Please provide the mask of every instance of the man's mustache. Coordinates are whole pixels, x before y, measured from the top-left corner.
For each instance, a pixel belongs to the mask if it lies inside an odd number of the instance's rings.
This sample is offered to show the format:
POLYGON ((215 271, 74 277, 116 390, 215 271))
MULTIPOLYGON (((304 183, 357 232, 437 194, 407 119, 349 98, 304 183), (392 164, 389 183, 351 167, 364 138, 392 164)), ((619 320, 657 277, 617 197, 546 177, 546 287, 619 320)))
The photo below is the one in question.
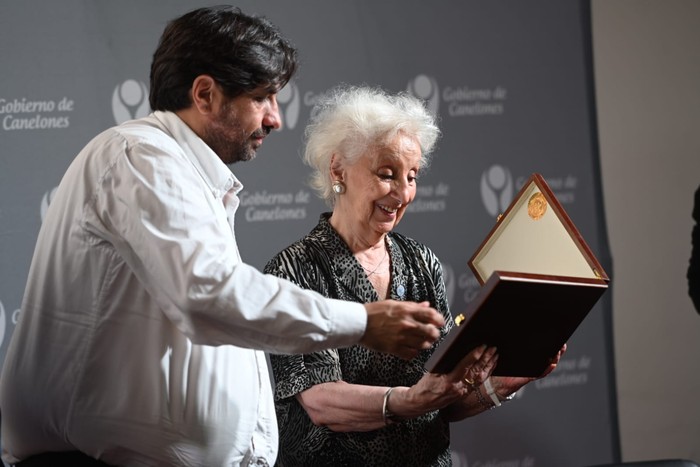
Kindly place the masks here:
POLYGON ((264 126, 263 127, 255 131, 252 136, 254 138, 263 138, 267 136, 268 136, 272 129, 272 127, 264 126))

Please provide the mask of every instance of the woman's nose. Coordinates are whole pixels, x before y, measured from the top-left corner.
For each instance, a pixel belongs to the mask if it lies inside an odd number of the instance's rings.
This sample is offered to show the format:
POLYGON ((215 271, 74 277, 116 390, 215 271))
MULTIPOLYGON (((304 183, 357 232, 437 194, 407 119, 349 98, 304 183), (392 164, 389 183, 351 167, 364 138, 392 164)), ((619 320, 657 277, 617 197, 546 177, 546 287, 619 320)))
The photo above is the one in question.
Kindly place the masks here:
POLYGON ((404 205, 409 203, 412 199, 413 195, 415 191, 415 187, 410 184, 407 180, 397 180, 395 184, 394 190, 396 198, 404 205))

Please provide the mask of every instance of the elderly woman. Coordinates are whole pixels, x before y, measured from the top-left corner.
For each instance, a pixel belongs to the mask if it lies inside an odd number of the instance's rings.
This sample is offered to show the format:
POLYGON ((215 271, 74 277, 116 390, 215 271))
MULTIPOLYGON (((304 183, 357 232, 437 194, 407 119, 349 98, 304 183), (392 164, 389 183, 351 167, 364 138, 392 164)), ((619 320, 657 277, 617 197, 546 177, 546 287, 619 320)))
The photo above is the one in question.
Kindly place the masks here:
MULTIPOLYGON (((269 262, 264 270, 330 297, 363 302, 387 299, 425 301, 443 313, 447 325, 441 330, 443 338, 453 325, 446 298, 440 262, 431 249, 393 230, 414 198, 419 173, 427 165, 440 131, 420 100, 405 94, 391 95, 377 88, 343 86, 333 90, 317 103, 306 131, 305 161, 313 168, 312 185, 333 209, 321 216, 318 225, 305 237, 282 251, 269 262)), ((428 374, 423 367, 435 347, 425 350, 411 362, 357 346, 302 355, 271 355, 271 361, 276 383, 275 399, 280 429, 279 466, 450 466, 449 422, 469 417, 500 404, 530 379, 488 377, 498 360, 494 349, 478 348, 464 358, 450 375, 428 374)))

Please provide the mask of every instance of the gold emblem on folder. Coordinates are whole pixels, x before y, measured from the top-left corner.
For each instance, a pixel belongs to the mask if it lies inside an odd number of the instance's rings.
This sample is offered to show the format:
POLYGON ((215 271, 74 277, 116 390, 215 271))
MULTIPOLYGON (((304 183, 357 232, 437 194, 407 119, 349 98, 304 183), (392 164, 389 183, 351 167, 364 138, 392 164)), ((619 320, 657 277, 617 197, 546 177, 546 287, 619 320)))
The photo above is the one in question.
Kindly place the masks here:
POLYGON ((459 314, 455 319, 455 324, 458 326, 460 326, 465 319, 465 317, 463 314, 459 314))
POLYGON ((544 196, 541 192, 537 192, 531 196, 528 202, 528 215, 534 220, 538 220, 543 217, 547 209, 547 201, 544 196))

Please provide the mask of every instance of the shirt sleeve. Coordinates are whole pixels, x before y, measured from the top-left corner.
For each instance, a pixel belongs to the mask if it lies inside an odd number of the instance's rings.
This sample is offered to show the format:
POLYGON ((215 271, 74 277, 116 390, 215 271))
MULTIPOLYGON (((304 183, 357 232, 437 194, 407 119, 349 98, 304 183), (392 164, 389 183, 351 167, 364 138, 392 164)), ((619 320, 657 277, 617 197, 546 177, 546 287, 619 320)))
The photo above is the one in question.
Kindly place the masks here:
POLYGON ((356 343, 363 335, 367 319, 364 307, 358 304, 327 299, 318 293, 304 290, 288 281, 262 273, 241 261, 233 229, 222 200, 224 194, 216 195, 178 145, 168 140, 140 140, 136 143, 115 133, 102 142, 105 154, 119 154, 100 177, 100 184, 85 211, 84 228, 95 237, 94 243, 106 241, 117 250, 115 262, 124 261, 171 322, 194 343, 212 345, 230 344, 274 352, 307 352, 330 347, 343 347, 356 343))

